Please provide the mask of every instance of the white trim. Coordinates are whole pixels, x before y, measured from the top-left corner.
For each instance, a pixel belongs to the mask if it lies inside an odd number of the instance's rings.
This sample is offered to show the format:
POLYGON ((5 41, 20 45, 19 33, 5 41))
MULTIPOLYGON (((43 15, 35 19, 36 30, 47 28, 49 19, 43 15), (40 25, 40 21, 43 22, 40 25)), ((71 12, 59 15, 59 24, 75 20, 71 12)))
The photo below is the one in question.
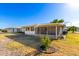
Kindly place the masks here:
POLYGON ((25 34, 30 35, 34 35, 35 33, 35 31, 25 31, 25 34))
POLYGON ((59 37, 60 36, 62 35, 62 27, 60 27, 59 37))

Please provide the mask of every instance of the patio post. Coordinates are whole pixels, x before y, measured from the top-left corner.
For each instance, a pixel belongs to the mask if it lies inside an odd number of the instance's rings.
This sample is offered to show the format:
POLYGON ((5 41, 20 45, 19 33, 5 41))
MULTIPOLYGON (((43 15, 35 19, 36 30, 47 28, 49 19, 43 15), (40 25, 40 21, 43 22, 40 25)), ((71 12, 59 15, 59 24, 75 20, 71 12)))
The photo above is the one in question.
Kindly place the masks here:
POLYGON ((34 25, 34 33, 36 34, 37 31, 35 30, 37 29, 34 25))
POLYGON ((48 35, 48 28, 47 26, 47 30, 46 34, 48 35))
POLYGON ((62 27, 60 27, 60 34, 62 34, 62 27))
POLYGON ((57 38, 57 25, 56 27, 56 40, 57 38))

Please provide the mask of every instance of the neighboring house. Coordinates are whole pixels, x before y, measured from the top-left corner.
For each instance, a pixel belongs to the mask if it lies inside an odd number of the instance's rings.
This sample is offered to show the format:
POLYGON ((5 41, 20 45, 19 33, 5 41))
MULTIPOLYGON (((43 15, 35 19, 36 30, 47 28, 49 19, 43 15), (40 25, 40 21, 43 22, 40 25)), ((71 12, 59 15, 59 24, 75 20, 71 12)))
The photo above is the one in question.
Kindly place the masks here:
POLYGON ((77 27, 77 32, 79 32, 79 27, 77 27))
POLYGON ((30 35, 43 36, 47 35, 51 37, 52 38, 53 38, 57 39, 59 35, 60 36, 61 36, 65 25, 64 24, 56 23, 52 23, 48 24, 43 24, 35 25, 23 27, 22 28, 24 33, 25 31, 25 34, 30 35))
POLYGON ((21 32, 20 28, 5 28, 6 31, 11 33, 12 32, 21 32))

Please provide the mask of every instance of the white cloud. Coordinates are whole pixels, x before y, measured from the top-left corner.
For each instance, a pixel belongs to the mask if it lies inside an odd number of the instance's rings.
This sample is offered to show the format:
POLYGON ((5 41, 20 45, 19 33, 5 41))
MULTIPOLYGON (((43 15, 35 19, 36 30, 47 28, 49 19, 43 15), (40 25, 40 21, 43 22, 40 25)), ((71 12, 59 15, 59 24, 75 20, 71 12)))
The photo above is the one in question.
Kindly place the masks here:
POLYGON ((72 25, 79 27, 79 21, 75 21, 71 23, 73 24, 72 25))
POLYGON ((79 27, 79 21, 72 21, 68 23, 67 22, 66 26, 75 26, 79 27))
POLYGON ((73 19, 69 19, 65 24, 68 26, 75 26, 79 27, 79 19, 77 18, 71 18, 73 19))

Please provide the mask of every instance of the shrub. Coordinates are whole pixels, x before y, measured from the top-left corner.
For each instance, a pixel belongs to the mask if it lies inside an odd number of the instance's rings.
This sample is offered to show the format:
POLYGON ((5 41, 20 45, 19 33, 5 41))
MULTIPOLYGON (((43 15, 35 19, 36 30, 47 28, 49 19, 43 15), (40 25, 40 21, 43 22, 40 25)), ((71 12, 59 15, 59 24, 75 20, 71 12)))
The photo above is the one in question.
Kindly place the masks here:
POLYGON ((24 32, 18 32, 16 33, 20 33, 24 34, 24 32))
POLYGON ((7 32, 7 30, 2 30, 2 32, 7 32))
POLYGON ((62 34, 65 35, 68 33, 67 29, 66 31, 65 29, 62 34))
POLYGON ((42 45, 39 47, 43 50, 47 50, 50 45, 51 41, 48 36, 43 37, 41 39, 42 45))
POLYGON ((73 34, 77 29, 77 27, 73 26, 72 26, 68 28, 68 31, 72 31, 73 34))

